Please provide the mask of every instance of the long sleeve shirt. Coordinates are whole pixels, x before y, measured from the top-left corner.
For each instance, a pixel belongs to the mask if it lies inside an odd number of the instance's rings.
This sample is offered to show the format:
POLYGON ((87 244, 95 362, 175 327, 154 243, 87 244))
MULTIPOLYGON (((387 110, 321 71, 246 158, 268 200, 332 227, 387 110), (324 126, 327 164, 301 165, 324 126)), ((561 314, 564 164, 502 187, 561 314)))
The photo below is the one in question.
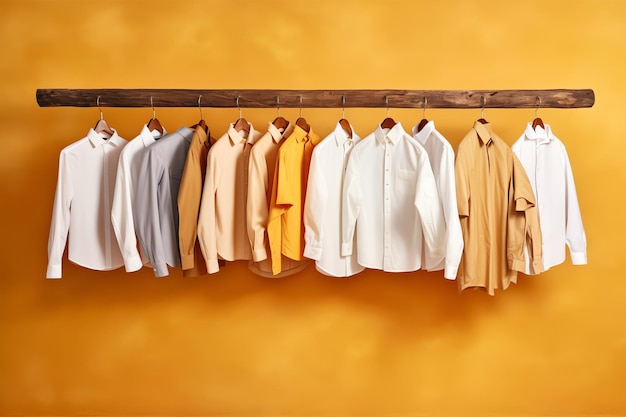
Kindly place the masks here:
MULTIPOLYGON (((565 260, 565 247, 569 248, 570 257, 573 265, 587 264, 586 238, 570 161, 564 145, 553 133, 549 125, 545 124, 545 129, 537 126, 534 130, 529 122, 521 137, 513 144, 512 149, 525 169, 536 197, 541 227, 543 247, 543 265, 546 270, 553 266, 560 264, 565 260)), ((532 274, 530 258, 526 256, 525 274, 532 274)))
POLYGON ((87 136, 64 148, 60 154, 58 176, 54 200, 48 244, 48 262, 46 278, 62 278, 62 259, 66 244, 68 242, 68 259, 72 262, 84 267, 96 270, 111 270, 123 266, 123 258, 116 240, 111 220, 111 211, 115 180, 119 156, 127 141, 120 137, 115 130, 111 137, 102 136, 93 129, 89 129, 87 136))
POLYGON ((133 207, 133 217, 140 244, 145 251, 153 267, 155 276, 160 277, 170 275, 167 266, 180 267, 180 258, 178 236, 178 213, 177 198, 187 153, 193 134, 193 130, 187 127, 181 127, 177 131, 162 138, 148 148, 143 154, 135 190, 135 203, 133 207))
POLYGON ((354 147, 361 139, 352 128, 352 137, 348 134, 338 122, 333 132, 325 138, 314 148, 310 166, 304 211, 305 243, 304 256, 315 260, 316 269, 326 275, 340 277, 348 277, 363 271, 364 267, 358 264, 356 253, 346 256, 341 256, 341 239, 339 231, 341 230, 341 203, 344 174, 348 158, 354 147))
POLYGON ((406 133, 399 122, 390 129, 383 129, 380 125, 369 135, 356 145, 349 157, 342 195, 342 256, 350 255, 353 250, 353 236, 356 231, 358 263, 364 267, 392 272, 406 272, 421 269, 422 248, 432 259, 443 258, 445 246, 445 224, 443 210, 426 150, 406 133))
POLYGON ((115 233, 124 261, 126 272, 133 272, 141 269, 144 264, 150 264, 145 254, 138 247, 133 218, 132 209, 134 202, 134 185, 138 175, 142 153, 150 146, 155 143, 157 139, 161 137, 161 133, 157 130, 151 132, 145 124, 139 135, 125 146, 120 155, 117 169, 111 214, 111 219, 115 233))
POLYGON ((425 149, 429 157, 429 161, 434 175, 442 205, 446 227, 445 238, 445 259, 437 263, 424 257, 423 262, 427 270, 431 271, 444 270, 444 277, 453 281, 456 277, 464 245, 458 211, 456 196, 456 188, 454 166, 454 152, 452 147, 442 134, 436 129, 433 121, 429 121, 419 132, 416 125, 412 130, 413 136, 425 149))
POLYGON ((535 205, 535 196, 523 167, 508 145, 494 133, 489 123, 484 124, 477 121, 459 145, 456 157, 455 168, 458 210, 464 239, 464 249, 458 273, 457 281, 461 290, 472 287, 485 289, 490 295, 494 295, 494 289, 505 289, 512 283, 517 282, 517 271, 524 272, 524 246, 529 245, 532 267, 537 273, 543 270, 539 219, 535 205))

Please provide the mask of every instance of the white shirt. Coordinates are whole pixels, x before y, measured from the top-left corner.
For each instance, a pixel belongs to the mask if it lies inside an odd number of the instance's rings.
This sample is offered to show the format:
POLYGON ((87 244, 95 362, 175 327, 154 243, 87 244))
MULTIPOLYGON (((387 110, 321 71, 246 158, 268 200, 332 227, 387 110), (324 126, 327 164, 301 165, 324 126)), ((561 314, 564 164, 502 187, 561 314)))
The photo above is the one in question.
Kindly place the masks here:
MULTIPOLYGON (((565 147, 561 141, 553 134, 549 125, 545 124, 545 130, 538 125, 535 130, 529 122, 524 133, 512 146, 512 150, 520 160, 527 173, 537 200, 543 244, 542 248, 544 269, 548 270, 552 266, 560 264, 565 260, 565 245, 569 248, 572 264, 577 265, 587 264, 586 240, 571 167, 565 147)), ((528 259, 526 255, 526 274, 530 273, 528 259)))
MULTIPOLYGON (((111 214, 111 218, 115 233, 124 261, 126 272, 138 271, 145 264, 149 264, 149 261, 143 252, 140 254, 137 248, 137 240, 135 232, 132 209, 134 202, 134 189, 140 166, 141 157, 144 150, 155 142, 162 134, 156 129, 151 132, 145 124, 139 135, 126 145, 119 156, 111 214)), ((168 134, 164 130, 163 135, 168 134)))
POLYGON ((314 260, 317 270, 326 275, 340 277, 347 277, 363 271, 364 267, 358 264, 356 253, 346 256, 341 256, 341 240, 339 231, 341 230, 341 200, 344 174, 348 157, 354 146, 361 140, 352 128, 351 138, 338 122, 333 132, 314 147, 310 164, 303 219, 305 230, 304 236, 305 242, 304 256, 314 260))
POLYGON ((342 256, 350 255, 353 250, 353 236, 356 231, 358 261, 363 267, 393 272, 406 272, 420 269, 423 243, 427 255, 433 258, 443 258, 445 246, 445 224, 443 212, 435 181, 426 151, 402 127, 401 123, 397 123, 390 129, 383 129, 379 126, 369 135, 356 145, 349 158, 344 181, 342 201, 342 256))
POLYGON ((430 271, 444 270, 444 277, 451 280, 455 280, 463 250, 464 244, 458 210, 456 195, 454 150, 451 145, 436 129, 433 121, 429 121, 418 133, 417 125, 412 128, 413 136, 424 148, 428 154, 442 204, 443 212, 446 225, 445 240, 445 259, 433 265, 433 260, 427 258, 423 259, 425 268, 430 271))
POLYGON ((60 154, 58 177, 54 201, 48 245, 48 262, 46 278, 62 278, 62 257, 69 234, 68 259, 81 266, 96 270, 111 270, 123 266, 123 259, 116 241, 111 221, 111 205, 119 156, 127 141, 120 137, 113 128, 114 133, 110 138, 97 133, 94 129, 90 129, 86 137, 64 148, 60 154))

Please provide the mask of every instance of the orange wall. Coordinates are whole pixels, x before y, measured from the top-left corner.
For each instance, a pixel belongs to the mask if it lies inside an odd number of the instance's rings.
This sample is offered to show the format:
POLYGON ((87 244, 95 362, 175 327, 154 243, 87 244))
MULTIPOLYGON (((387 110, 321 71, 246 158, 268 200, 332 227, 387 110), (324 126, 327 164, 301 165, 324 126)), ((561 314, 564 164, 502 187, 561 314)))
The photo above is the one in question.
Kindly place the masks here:
MULTIPOLYGON (((5 0, 0 3, 0 125, 2 129, 0 226, 2 231, 0 286, 0 413, 4 415, 171 415, 290 416, 313 415, 422 415, 513 416, 626 415, 626 281, 624 277, 625 192, 626 168, 624 161, 626 70, 626 3, 618 0, 451 1, 216 0, 139 1, 5 0), (573 267, 568 262, 538 277, 522 277, 519 284, 492 297, 476 290, 458 294, 455 283, 444 281, 440 273, 387 274, 370 271, 348 280, 330 279, 311 270, 284 280, 268 280, 250 274, 240 262, 215 275, 183 280, 178 270, 165 279, 155 279, 149 269, 137 273, 88 271, 65 262, 63 280, 45 281, 47 239, 60 149, 85 135, 99 115, 95 108, 39 108, 34 100, 36 88, 100 88, 394 88, 405 89, 594 88, 597 102, 592 109, 542 109, 540 114, 566 144, 573 168, 588 239, 589 265, 573 267)), ((476 110, 429 110, 427 114, 455 147, 480 113, 476 110)), ((486 109, 485 114, 501 137, 513 144, 535 111, 486 109)), ((127 139, 134 137, 151 115, 150 109, 104 109, 106 119, 127 139)), ((363 136, 385 117, 385 109, 346 109, 346 116, 363 136)), ((318 133, 328 134, 341 114, 339 109, 304 109, 304 115, 318 133)), ((158 117, 170 131, 198 120, 197 109, 158 109, 158 117)), ((238 115, 236 109, 206 110, 204 115, 216 136, 238 115)), ((422 117, 421 110, 392 110, 392 115, 408 129, 422 117)), ((276 110, 247 110, 243 114, 262 130, 276 110)), ((297 109, 283 109, 283 114, 294 119, 297 109)))

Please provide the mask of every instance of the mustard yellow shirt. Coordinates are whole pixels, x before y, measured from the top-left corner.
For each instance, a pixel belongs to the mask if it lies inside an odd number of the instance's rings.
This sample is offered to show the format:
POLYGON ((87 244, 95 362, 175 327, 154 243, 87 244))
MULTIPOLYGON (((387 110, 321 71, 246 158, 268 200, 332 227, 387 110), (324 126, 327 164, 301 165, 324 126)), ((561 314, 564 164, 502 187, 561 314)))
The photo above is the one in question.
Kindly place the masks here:
POLYGON ((484 289, 492 296, 495 289, 506 289, 510 283, 517 283, 517 271, 524 271, 524 243, 528 242, 529 254, 535 273, 543 272, 539 219, 535 205, 535 196, 523 167, 508 145, 493 132, 490 123, 484 124, 477 121, 472 129, 459 144, 455 164, 455 174, 457 190, 457 201, 464 243, 464 248, 457 278, 461 290, 472 287, 484 289))
POLYGON ((304 259, 303 253, 305 245, 304 238, 303 212, 309 169, 313 148, 321 140, 310 128, 309 133, 296 124, 292 134, 287 138, 279 149, 275 169, 269 209, 268 224, 267 228, 273 274, 278 274, 282 271, 281 253, 291 259, 299 261, 304 259))

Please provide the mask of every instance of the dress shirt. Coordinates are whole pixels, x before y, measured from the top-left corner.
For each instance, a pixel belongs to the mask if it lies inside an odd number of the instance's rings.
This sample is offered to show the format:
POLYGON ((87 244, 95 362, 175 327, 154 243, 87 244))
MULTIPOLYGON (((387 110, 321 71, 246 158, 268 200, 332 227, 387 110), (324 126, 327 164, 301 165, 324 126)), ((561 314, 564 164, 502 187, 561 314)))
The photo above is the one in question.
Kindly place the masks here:
POLYGON ((133 272, 141 269, 144 264, 150 264, 142 249, 138 250, 132 211, 134 200, 134 185, 137 178, 142 154, 148 147, 156 142, 162 135, 157 129, 151 132, 145 124, 139 135, 128 143, 123 149, 119 157, 111 214, 111 218, 115 233, 124 261, 126 272, 133 272))
POLYGON ((305 243, 304 256, 315 260, 316 269, 326 275, 340 277, 348 277, 363 271, 364 267, 358 264, 356 253, 346 256, 341 256, 341 202, 344 174, 347 161, 351 151, 361 139, 353 130, 351 138, 338 122, 333 132, 325 138, 314 148, 311 160, 304 211, 305 243))
POLYGON ((421 266, 422 249, 433 259, 443 259, 445 247, 445 222, 441 203, 427 153, 422 146, 403 130, 401 123, 397 123, 390 129, 383 129, 380 125, 369 135, 356 145, 349 158, 344 181, 341 231, 342 239, 342 255, 347 256, 353 252, 353 236, 356 230, 358 263, 365 267, 392 272, 405 272, 418 270, 421 266))
POLYGON ((96 270, 111 270, 123 266, 123 258, 114 236, 114 231, 111 222, 111 205, 119 156, 127 141, 120 137, 113 128, 113 136, 102 136, 93 129, 89 129, 87 136, 64 148, 60 153, 58 177, 54 201, 48 245, 48 255, 47 278, 62 278, 62 255, 68 242, 68 259, 81 266, 96 270))
POLYGON ((417 125, 412 128, 413 137, 423 146, 427 153, 437 186, 442 205, 446 226, 445 259, 433 265, 433 261, 424 257, 423 264, 428 271, 444 270, 444 277, 451 280, 455 280, 463 249, 463 238, 458 213, 454 167, 454 152, 452 147, 442 134, 435 129, 434 121, 429 121, 419 132, 417 125))
POLYGON ((197 126, 193 134, 192 140, 188 151, 183 172, 178 195, 179 225, 179 240, 182 268, 186 276, 195 276, 202 275, 207 273, 206 263, 202 254, 199 242, 197 238, 197 229, 203 185, 206 173, 207 159, 209 149, 214 141, 201 126, 197 126))
POLYGON ((484 124, 477 121, 472 129, 459 144, 455 165, 458 208, 464 240, 464 250, 459 269, 458 280, 460 290, 472 287, 486 289, 491 296, 496 288, 505 289, 511 284, 517 282, 517 271, 524 272, 524 244, 528 241, 531 259, 535 272, 539 273, 542 269, 541 236, 538 214, 535 205, 535 198, 528 178, 521 164, 508 145, 493 132, 489 123, 484 124))
POLYGON ((303 212, 310 162, 313 149, 320 140, 311 127, 309 133, 296 124, 292 133, 279 148, 273 182, 267 230, 272 264, 272 272, 276 275, 282 271, 282 260, 281 253, 292 260, 304 260, 303 254, 304 246, 303 212))
POLYGON ((247 235, 246 206, 248 182, 249 152, 252 146, 261 135, 258 131, 254 130, 252 124, 248 123, 250 132, 238 131, 234 128, 234 124, 230 124, 228 130, 211 148, 208 153, 207 170, 202 195, 198 225, 198 237, 209 273, 215 273, 219 271, 219 258, 229 261, 238 260, 246 260, 251 258, 251 251, 247 235))
POLYGON ((133 207, 133 217, 138 238, 141 246, 144 250, 153 267, 155 276, 160 277, 170 275, 167 266, 180 267, 180 258, 178 236, 178 212, 177 199, 180 183, 188 149, 193 135, 193 130, 187 127, 181 127, 177 131, 162 138, 145 150, 142 157, 135 188, 135 203, 133 207))
POLYGON ((278 274, 273 276, 271 260, 268 256, 269 250, 269 243, 267 235, 267 229, 270 200, 278 150, 284 139, 292 133, 294 125, 290 124, 283 130, 276 127, 272 123, 268 123, 268 130, 253 146, 250 153, 248 180, 247 214, 248 236, 252 252, 252 258, 249 263, 249 269, 258 275, 266 277, 284 277, 301 271, 309 264, 308 260, 299 261, 293 260, 281 254, 282 271, 278 274))
MULTIPOLYGON (((587 263, 586 240, 571 165, 564 145, 552 132, 550 126, 546 124, 544 129, 538 126, 534 130, 529 122, 524 133, 512 146, 513 152, 517 155, 525 169, 536 197, 541 226, 543 246, 543 265, 546 270, 553 266, 560 264, 565 260, 565 246, 569 247, 571 262, 575 265, 582 265, 587 263)), ((531 273, 528 256, 526 258, 526 274, 531 273)))

